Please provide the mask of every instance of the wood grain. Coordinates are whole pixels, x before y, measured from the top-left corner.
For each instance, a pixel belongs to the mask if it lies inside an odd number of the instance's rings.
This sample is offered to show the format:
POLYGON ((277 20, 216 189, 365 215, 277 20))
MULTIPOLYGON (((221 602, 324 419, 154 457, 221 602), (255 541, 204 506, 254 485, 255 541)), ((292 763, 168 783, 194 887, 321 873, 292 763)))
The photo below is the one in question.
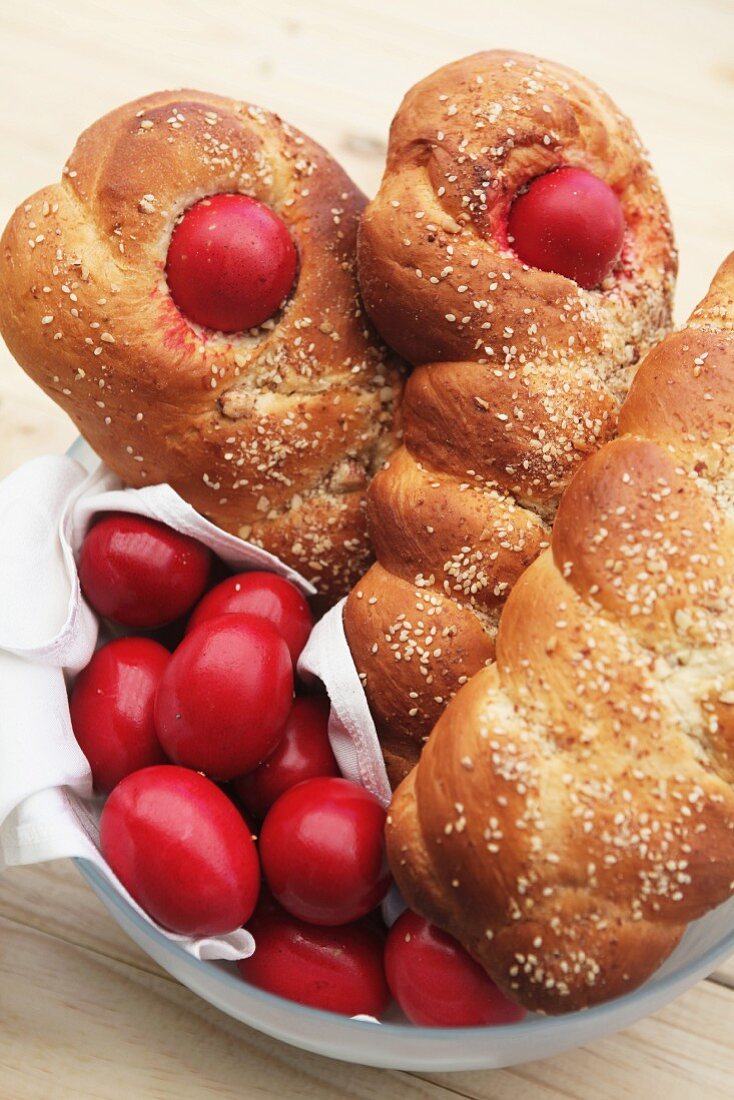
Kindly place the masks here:
POLYGON ((639 1096, 640 1078, 654 1081, 670 1100, 689 1100, 700 1087, 711 1100, 724 1100, 731 1095, 731 1045, 734 1038, 734 994, 718 984, 706 981, 634 1028, 585 1048, 543 1062, 491 1073, 411 1074, 349 1066, 289 1048, 222 1015, 173 981, 118 930, 71 864, 64 862, 44 868, 13 869, 0 881, 0 1063, 3 1094, 16 1100, 51 1098, 173 1097, 185 1079, 187 1098, 254 1096, 320 1098, 447 1097, 452 1094, 484 1100, 552 1100, 566 1096, 586 1100, 590 1081, 597 1100, 639 1096), (60 1063, 64 1079, 57 1091, 49 1091, 50 1074, 60 1063))
MULTIPOLYGON (((632 118, 649 147, 670 202, 682 257, 676 315, 685 317, 734 240, 732 117, 734 113, 734 9, 728 0, 620 0, 612 7, 569 0, 527 0, 515 6, 499 0, 401 0, 273 0, 266 2, 174 0, 79 0, 62 10, 54 0, 28 0, 0 6, 0 221, 31 191, 57 177, 78 133, 104 110, 160 87, 192 86, 262 102, 327 144, 368 193, 379 181, 389 121, 406 87, 433 68, 475 49, 503 46, 534 51, 578 67, 605 87, 632 118)), ((69 863, 11 871, 0 882, 0 1100, 247 1097, 444 1098, 463 1096, 484 1100, 608 1100, 663 1095, 669 1100, 731 1097, 734 1074, 734 959, 654 1017, 582 1050, 508 1071, 443 1075, 394 1073, 344 1065, 288 1048, 232 1021, 177 985, 121 933, 69 863)), ((0 476, 34 455, 67 447, 75 433, 64 415, 24 377, 3 347, 0 351, 0 476)))

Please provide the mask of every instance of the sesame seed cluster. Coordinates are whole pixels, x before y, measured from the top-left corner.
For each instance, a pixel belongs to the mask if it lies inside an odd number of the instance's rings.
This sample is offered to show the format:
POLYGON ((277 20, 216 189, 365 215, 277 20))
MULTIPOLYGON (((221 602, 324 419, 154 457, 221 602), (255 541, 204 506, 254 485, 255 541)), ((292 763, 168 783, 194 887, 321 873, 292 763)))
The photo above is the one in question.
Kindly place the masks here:
POLYGON ((494 51, 468 57, 434 73, 409 91, 392 124, 387 164, 380 190, 363 215, 358 254, 360 284, 367 309, 384 339, 416 367, 407 382, 403 406, 404 444, 372 482, 368 498, 369 527, 377 561, 350 595, 344 616, 347 635, 378 728, 390 778, 395 785, 410 770, 436 720, 462 683, 494 656, 499 613, 518 577, 547 545, 559 498, 581 461, 615 435, 620 405, 642 356, 668 329, 677 262, 666 203, 634 128, 601 90, 567 68, 522 54, 494 51), (522 265, 507 235, 507 215, 514 197, 534 178, 562 165, 585 168, 605 180, 619 197, 627 227, 618 266, 598 289, 586 290, 567 277, 522 265))
POLYGON ((357 222, 365 199, 325 150, 274 115, 252 105, 186 90, 154 94, 113 111, 81 135, 59 182, 36 193, 16 211, 1 240, 0 330, 18 362, 70 415, 93 448, 129 485, 140 486, 166 481, 211 521, 278 554, 314 583, 325 603, 344 595, 369 562, 364 495, 370 476, 394 445, 394 415, 402 387, 401 366, 371 330, 359 298, 355 271, 357 222), (229 336, 196 326, 179 313, 169 293, 164 269, 172 230, 185 210, 202 198, 235 191, 265 202, 284 220, 297 246, 299 266, 296 287, 280 312, 257 329, 229 336))
POLYGON ((507 993, 534 1010, 561 1014, 605 1001, 639 986, 674 948, 688 925, 734 893, 734 498, 734 253, 721 266, 708 294, 682 331, 670 335, 647 355, 621 411, 618 438, 603 445, 576 473, 560 503, 550 543, 515 586, 501 617, 496 664, 474 676, 441 717, 414 771, 400 787, 391 806, 388 846, 394 875, 409 904, 456 936, 507 993))

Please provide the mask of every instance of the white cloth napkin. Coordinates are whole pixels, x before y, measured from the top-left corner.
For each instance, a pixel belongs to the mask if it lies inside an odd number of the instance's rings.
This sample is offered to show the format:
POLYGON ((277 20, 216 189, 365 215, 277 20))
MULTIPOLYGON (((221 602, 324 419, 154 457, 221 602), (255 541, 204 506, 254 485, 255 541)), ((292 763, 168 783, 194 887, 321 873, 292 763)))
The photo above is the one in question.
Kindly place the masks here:
MULTIPOLYGON (((308 595, 314 590, 300 575, 271 554, 213 526, 166 485, 127 490, 102 463, 89 472, 70 456, 48 456, 29 462, 0 483, 0 536, 2 543, 0 578, 0 868, 68 857, 83 857, 94 863, 135 910, 195 957, 232 960, 252 954, 255 942, 246 930, 201 940, 177 935, 159 927, 138 907, 101 857, 97 827, 102 801, 93 795, 90 768, 71 731, 66 681, 87 664, 98 641, 98 621, 81 595, 75 562, 84 537, 96 513, 109 511, 130 512, 156 519, 205 543, 234 570, 265 569, 286 577, 308 595)), ((330 738, 343 775, 371 790, 387 806, 390 790, 372 718, 344 636, 341 603, 317 624, 298 665, 304 679, 321 678, 331 699, 330 738)))
POLYGON ((343 625, 343 608, 346 600, 341 600, 315 626, 298 662, 298 672, 305 681, 315 677, 323 682, 330 699, 329 735, 332 748, 342 774, 371 791, 386 808, 391 800, 391 790, 375 727, 363 688, 349 649, 343 625))
MULTIPOLYGON (((117 478, 101 464, 90 474, 70 457, 43 457, 26 464, 0 483, 0 535, 2 542, 0 577, 0 868, 66 857, 82 857, 93 861, 139 914, 148 919, 114 876, 99 852, 98 824, 101 801, 93 796, 90 768, 72 733, 65 680, 87 664, 97 644, 98 624, 81 593, 74 559, 95 513, 110 510, 132 512, 158 519, 206 544, 235 570, 262 568, 285 576, 308 594, 314 590, 302 577, 270 554, 214 527, 165 485, 136 490, 122 489, 117 478)), ((197 958, 239 959, 252 953, 255 941, 242 929, 223 936, 196 940, 159 929, 197 958)))

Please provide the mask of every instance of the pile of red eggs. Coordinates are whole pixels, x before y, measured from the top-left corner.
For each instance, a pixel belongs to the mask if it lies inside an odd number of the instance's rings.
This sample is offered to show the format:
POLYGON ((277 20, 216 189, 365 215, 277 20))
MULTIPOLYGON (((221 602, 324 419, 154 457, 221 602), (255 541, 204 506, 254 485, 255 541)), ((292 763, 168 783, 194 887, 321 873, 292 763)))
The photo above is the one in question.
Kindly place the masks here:
POLYGON ((99 518, 86 536, 79 558, 79 580, 88 603, 116 632, 133 630, 102 645, 71 687, 70 710, 74 733, 89 762, 96 791, 107 796, 100 822, 101 852, 127 891, 154 920, 170 931, 197 938, 227 933, 245 925, 257 942, 254 954, 236 965, 247 982, 291 1000, 346 1015, 383 1016, 393 996, 411 1022, 432 1026, 464 1026, 514 1022, 524 1012, 505 998, 458 943, 409 910, 386 932, 379 908, 391 884, 384 843, 385 811, 373 795, 341 777, 328 740, 328 700, 299 684, 294 668, 314 623, 305 597, 287 580, 265 571, 230 575, 206 546, 157 522, 138 516, 112 513, 99 518))

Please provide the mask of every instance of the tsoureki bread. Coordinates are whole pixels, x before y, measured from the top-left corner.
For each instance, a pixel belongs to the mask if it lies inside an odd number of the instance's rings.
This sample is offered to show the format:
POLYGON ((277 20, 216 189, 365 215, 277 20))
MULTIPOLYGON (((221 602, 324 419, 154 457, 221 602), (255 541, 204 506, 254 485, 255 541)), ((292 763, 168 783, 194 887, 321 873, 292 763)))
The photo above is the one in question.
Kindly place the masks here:
POLYGON ((392 124, 386 170, 379 192, 362 217, 358 254, 360 285, 369 314, 386 340, 416 367, 407 384, 403 406, 404 444, 372 482, 368 498, 370 530, 377 561, 350 595, 345 612, 346 635, 365 686, 393 785, 411 768, 430 729, 457 688, 493 656, 499 611, 520 574, 546 544, 559 497, 582 459, 615 434, 619 408, 640 357, 668 329, 676 263, 667 206, 633 127, 601 90, 568 68, 525 55, 495 51, 473 55, 439 70, 409 91, 392 124), (623 215, 623 245, 600 285, 586 288, 570 277, 523 264, 508 238, 508 218, 513 202, 531 182, 565 165, 591 173, 623 215))
POLYGON ((730 255, 685 329, 668 337, 646 357, 622 411, 619 436, 581 466, 560 503, 551 544, 516 584, 500 620, 496 665, 477 674, 458 694, 434 729, 417 766, 394 795, 387 833, 391 869, 409 905, 457 937, 505 991, 529 1008, 561 1014, 631 991, 648 977, 676 945, 687 925, 734 893, 734 518, 731 511, 734 462, 734 254, 730 255))
POLYGON ((167 482, 213 522, 270 550, 302 572, 329 603, 347 591, 369 562, 363 496, 370 476, 394 445, 393 418, 402 383, 396 363, 372 332, 360 304, 354 269, 357 221, 365 199, 334 160, 319 146, 266 110, 195 91, 156 93, 111 112, 82 134, 58 183, 40 190, 17 210, 4 233, 0 250, 0 330, 17 361, 72 418, 95 451, 131 486, 167 482), (255 329, 225 334, 192 322, 174 303, 165 272, 169 246, 178 218, 198 201, 225 194, 247 195, 260 201, 281 220, 297 251, 297 277, 282 307, 255 329))

